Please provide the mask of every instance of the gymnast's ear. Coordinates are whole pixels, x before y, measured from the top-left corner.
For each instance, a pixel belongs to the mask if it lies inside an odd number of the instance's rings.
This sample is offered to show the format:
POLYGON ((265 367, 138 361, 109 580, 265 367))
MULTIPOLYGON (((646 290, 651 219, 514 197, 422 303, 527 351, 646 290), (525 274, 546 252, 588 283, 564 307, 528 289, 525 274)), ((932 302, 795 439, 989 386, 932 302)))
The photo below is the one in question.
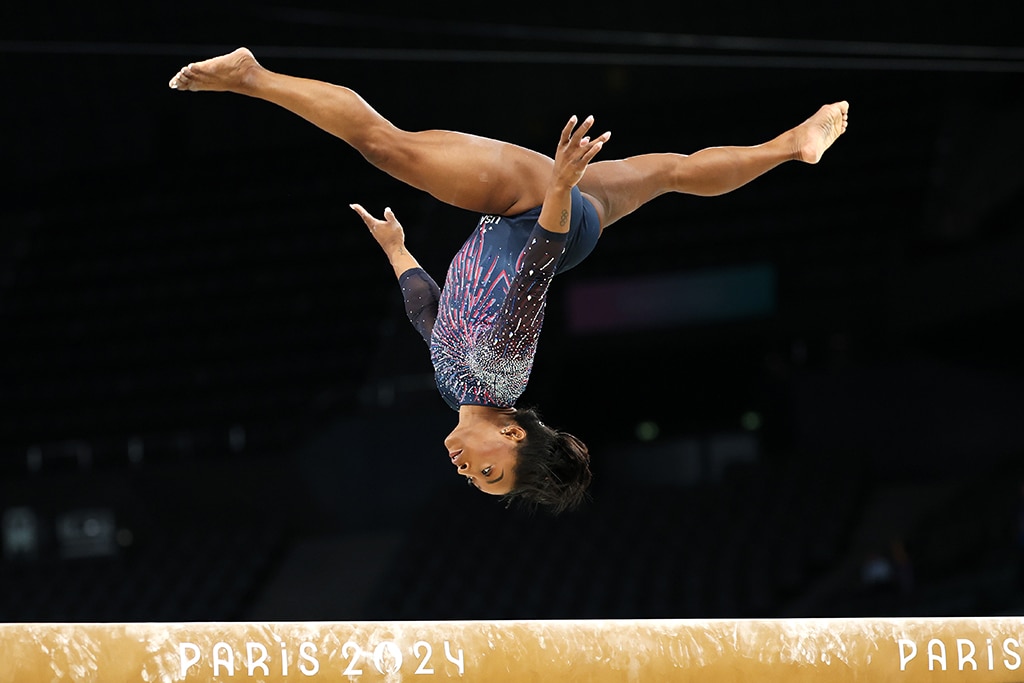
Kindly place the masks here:
POLYGON ((518 424, 511 424, 501 429, 500 432, 505 437, 517 442, 523 441, 526 437, 526 430, 518 424))

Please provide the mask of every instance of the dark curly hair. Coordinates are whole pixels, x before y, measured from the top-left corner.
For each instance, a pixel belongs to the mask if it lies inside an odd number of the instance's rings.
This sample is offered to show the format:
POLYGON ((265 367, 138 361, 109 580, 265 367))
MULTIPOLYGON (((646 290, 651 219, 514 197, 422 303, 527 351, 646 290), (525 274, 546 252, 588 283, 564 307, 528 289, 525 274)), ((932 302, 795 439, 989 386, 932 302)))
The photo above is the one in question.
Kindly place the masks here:
POLYGON ((580 440, 571 434, 553 429, 543 423, 537 410, 533 408, 516 409, 513 420, 526 432, 526 436, 518 447, 514 489, 503 496, 509 506, 519 504, 531 510, 542 507, 556 515, 568 510, 576 510, 587 498, 587 489, 592 479, 592 474, 589 465, 590 458, 587 446, 580 440))

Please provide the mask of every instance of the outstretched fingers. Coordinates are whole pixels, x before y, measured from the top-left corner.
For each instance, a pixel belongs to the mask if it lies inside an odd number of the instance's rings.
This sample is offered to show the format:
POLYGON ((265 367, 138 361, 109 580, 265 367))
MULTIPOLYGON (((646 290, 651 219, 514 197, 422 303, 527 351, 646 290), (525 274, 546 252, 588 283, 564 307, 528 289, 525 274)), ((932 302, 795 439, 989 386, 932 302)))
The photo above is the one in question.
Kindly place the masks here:
POLYGON ((577 128, 577 117, 572 115, 563 130, 561 142, 566 145, 574 145, 579 146, 583 141, 589 129, 593 126, 594 120, 594 116, 588 116, 577 128))
POLYGON ((565 179, 574 185, 580 180, 588 164, 599 153, 603 146, 610 138, 610 130, 593 139, 588 134, 594 123, 594 116, 589 116, 577 125, 577 117, 573 115, 563 129, 555 159, 556 165, 556 175, 564 175, 565 179))
POLYGON ((367 226, 372 229, 374 224, 380 221, 374 217, 363 207, 359 204, 354 203, 349 205, 362 219, 367 226))
POLYGON ((577 123, 577 117, 573 114, 562 129, 559 143, 561 147, 568 145, 571 139, 577 123))
POLYGON ((371 234, 383 250, 394 270, 395 275, 401 280, 404 273, 411 269, 420 267, 418 262, 406 248, 404 230, 391 208, 384 208, 383 220, 376 218, 360 205, 354 203, 349 206, 356 212, 367 226, 371 234))
POLYGON ((589 163, 603 147, 603 144, 609 140, 611 134, 609 130, 603 134, 598 138, 592 141, 587 140, 585 144, 586 148, 580 160, 585 164, 589 164, 589 163))
POLYGON ((375 217, 359 204, 354 203, 349 205, 363 221, 376 241, 386 250, 404 245, 404 230, 390 207, 384 209, 384 219, 379 219, 375 217))
MULTIPOLYGON (((584 149, 584 152, 588 152, 596 146, 598 150, 610 137, 610 131, 607 131, 597 138, 591 139, 588 133, 592 127, 595 121, 592 115, 585 118, 573 132, 566 137, 563 130, 563 139, 570 149, 574 147, 584 149)), ((570 129, 575 125, 576 117, 572 116, 566 128, 570 129)))

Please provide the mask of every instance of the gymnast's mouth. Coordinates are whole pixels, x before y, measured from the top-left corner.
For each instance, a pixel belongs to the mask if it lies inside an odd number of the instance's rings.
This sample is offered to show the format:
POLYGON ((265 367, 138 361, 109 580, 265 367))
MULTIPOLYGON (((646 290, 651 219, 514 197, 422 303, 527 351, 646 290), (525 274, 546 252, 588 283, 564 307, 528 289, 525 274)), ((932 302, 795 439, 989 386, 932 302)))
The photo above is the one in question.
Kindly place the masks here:
POLYGON ((460 450, 449 452, 449 456, 453 464, 457 464, 455 462, 458 457, 462 454, 463 450, 459 449, 460 450))

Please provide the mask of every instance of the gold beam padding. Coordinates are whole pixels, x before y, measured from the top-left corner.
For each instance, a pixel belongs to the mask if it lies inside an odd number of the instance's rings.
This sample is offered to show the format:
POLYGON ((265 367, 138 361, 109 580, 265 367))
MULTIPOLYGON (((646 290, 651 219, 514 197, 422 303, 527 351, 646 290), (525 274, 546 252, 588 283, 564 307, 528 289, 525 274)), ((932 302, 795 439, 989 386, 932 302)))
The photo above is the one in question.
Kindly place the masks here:
POLYGON ((1024 680, 1024 617, 997 618, 740 620, 732 621, 645 620, 451 622, 35 624, 0 625, 0 683, 54 682, 153 683, 225 681, 374 681, 426 683, 444 679, 486 683, 528 683, 533 682, 724 683, 885 681, 912 683, 928 681, 1001 682, 1024 680))

